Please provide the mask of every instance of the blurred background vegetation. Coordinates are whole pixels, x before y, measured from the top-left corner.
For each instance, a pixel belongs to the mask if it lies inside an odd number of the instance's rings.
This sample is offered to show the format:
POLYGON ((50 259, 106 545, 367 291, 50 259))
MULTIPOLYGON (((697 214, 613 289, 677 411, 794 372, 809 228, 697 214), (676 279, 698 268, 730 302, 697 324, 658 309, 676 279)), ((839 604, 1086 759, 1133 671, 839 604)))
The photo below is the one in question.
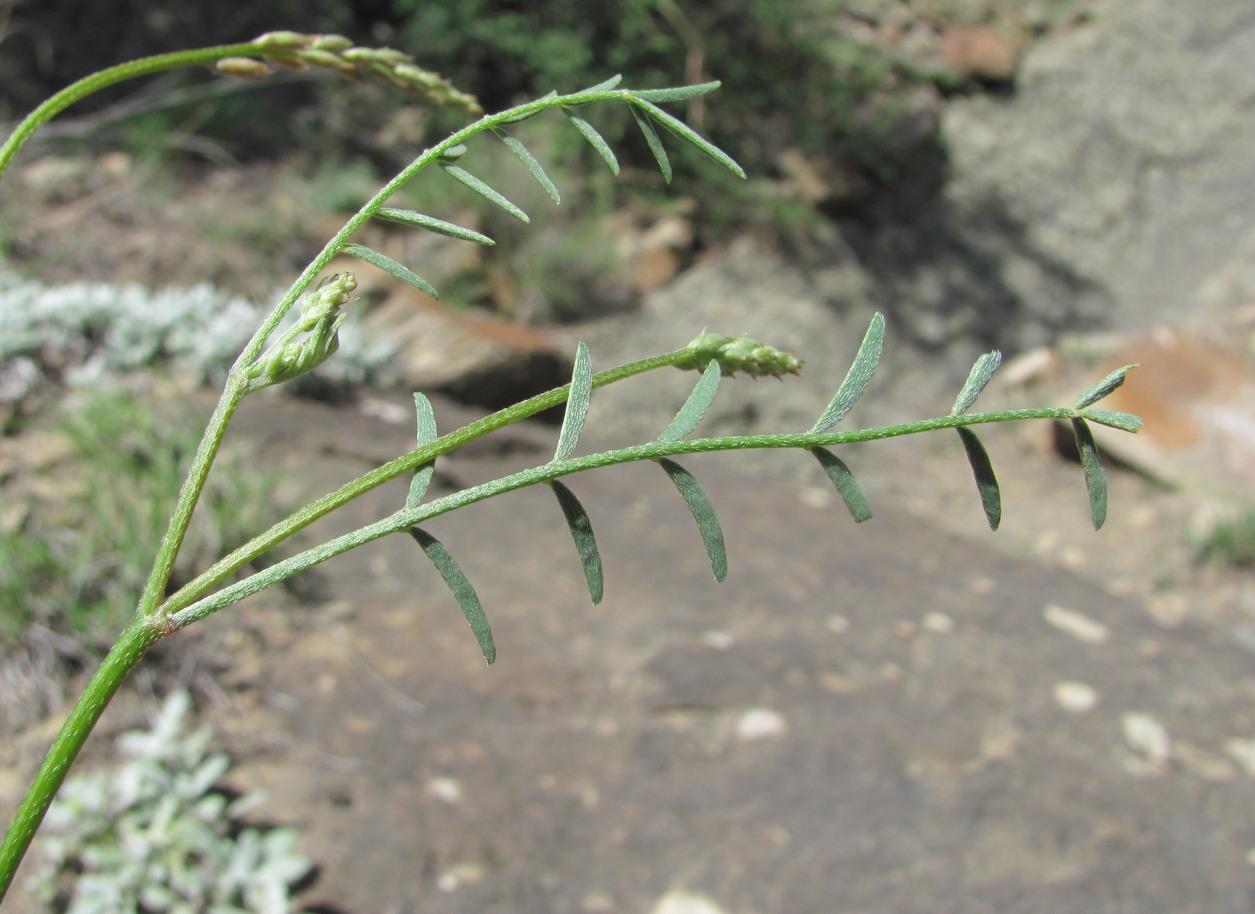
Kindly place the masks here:
MULTIPOLYGON (((602 4, 578 4, 562 0, 522 3, 505 0, 354 0, 350 2, 277 0, 255 5, 188 2, 175 6, 128 0, 102 0, 85 5, 73 0, 13 0, 0 6, 0 119, 12 120, 70 81, 115 62, 172 49, 241 40, 275 28, 344 33, 361 43, 390 45, 414 54, 421 65, 441 72, 495 110, 554 89, 569 92, 619 71, 633 86, 650 87, 719 78, 725 90, 691 105, 685 115, 759 176, 779 175, 784 151, 802 155, 816 173, 849 186, 842 202, 855 204, 930 152, 936 135, 935 101, 941 94, 988 88, 928 53, 923 35, 951 23, 988 23, 1013 36, 1041 31, 1073 5, 1071 0, 804 0, 784 4, 771 0, 618 0, 602 4)), ((182 152, 247 161, 276 156, 298 145, 327 159, 347 161, 364 156, 387 169, 406 159, 423 137, 448 125, 389 104, 369 104, 370 88, 348 93, 325 80, 294 76, 280 89, 208 80, 203 74, 182 74, 140 91, 123 88, 73 111, 80 136, 88 125, 125 148, 149 150, 182 142, 182 152)), ((625 137, 628 161, 644 162, 648 153, 623 121, 603 129, 612 143, 625 137)), ((706 180, 708 200, 726 200, 732 184, 713 186, 706 180)))
MULTIPOLYGON (((495 110, 556 90, 573 91, 617 73, 641 89, 719 78, 724 89, 675 111, 742 162, 753 181, 700 166, 702 181, 665 186, 625 110, 597 111, 597 126, 617 150, 625 173, 616 181, 574 131, 540 129, 526 133, 565 195, 562 209, 545 217, 553 232, 523 234, 486 203, 472 199, 450 216, 497 236, 507 254, 459 272, 445 302, 486 308, 536 323, 579 319, 626 308, 624 243, 663 217, 682 218, 691 233, 683 258, 738 229, 789 245, 830 219, 872 224, 936 192, 946 168, 937 129, 944 100, 961 93, 1010 90, 1016 49, 1072 14, 1079 0, 721 0, 617 0, 602 4, 497 0, 360 0, 226 4, 195 0, 175 6, 130 0, 0 0, 0 121, 12 122, 59 88, 97 69, 146 54, 248 39, 273 28, 343 33, 359 43, 403 49, 495 110), (955 63, 944 51, 947 31, 976 28, 1012 61, 1001 73, 955 63), (598 241, 571 251, 553 240, 575 232, 598 241), (608 279, 589 296, 587 277, 608 279), (519 300, 519 290, 538 286, 532 301, 519 300)), ((188 71, 122 86, 73 108, 40 132, 24 160, 50 162, 1 188, 11 210, 39 213, 51 203, 90 199, 106 230, 79 221, 79 236, 108 237, 119 224, 146 226, 177 212, 204 242, 162 257, 160 240, 194 234, 172 223, 124 251, 68 246, 52 215, 23 220, 20 237, 0 223, 0 257, 27 275, 186 285, 205 280, 257 301, 272 295, 276 278, 300 268, 344 217, 419 150, 462 123, 453 115, 421 109, 385 86, 347 85, 326 75, 282 72, 259 84, 188 71), (224 178, 222 166, 243 164, 252 177, 224 178), (267 207, 233 203, 264 191, 267 207)), ((514 163, 486 144, 474 150, 478 171, 507 191, 536 192, 514 163)), ((680 175, 699 170, 690 150, 674 150, 680 175)), ((439 181, 415 189, 447 201, 439 181)))
MULTIPOLYGON (((564 192, 558 212, 505 148, 484 142, 473 150, 475 172, 529 210, 548 211, 543 222, 525 228, 476 196, 453 191, 437 177, 407 188, 405 204, 480 229, 503 243, 493 252, 404 251, 443 292, 446 308, 481 307, 511 319, 540 324, 581 320, 633 308, 641 292, 664 283, 712 239, 750 228, 764 241, 798 235, 828 219, 874 219, 904 184, 932 188, 945 164, 937 133, 941 105, 955 93, 1007 91, 1015 72, 960 65, 941 51, 947 29, 978 28, 1004 51, 1049 28, 1074 6, 1074 0, 641 0, 583 4, 562 0, 311 0, 242 4, 189 0, 176 6, 135 0, 0 0, 0 121, 12 123, 57 90, 94 71, 148 54, 246 40, 276 28, 345 34, 360 44, 401 48, 495 111, 555 90, 572 92, 619 72, 632 87, 647 88, 720 79, 724 88, 675 112, 740 160, 754 180, 743 183, 673 147, 678 174, 699 172, 702 179, 666 187, 627 112, 608 106, 592 115, 625 166, 617 181, 577 133, 531 122, 517 128, 564 192), (651 232, 663 257, 650 261, 639 254, 651 232)), ((462 123, 461 116, 424 110, 385 86, 346 84, 325 74, 277 72, 269 82, 244 82, 188 70, 118 87, 77 105, 44 129, 0 188, 7 219, 0 221, 0 262, 27 276, 62 284, 69 278, 158 287, 209 283, 254 302, 266 302, 374 190, 420 150, 462 123)), ((146 565, 151 513, 168 502, 186 442, 179 440, 143 443, 173 459, 168 467, 107 466, 79 508, 103 516, 118 512, 109 480, 153 477, 153 496, 128 502, 141 514, 125 524, 116 564, 77 584, 67 573, 100 544, 40 537, 13 511, 0 528, 10 587, 0 602, 21 612, 0 615, 0 646, 33 621, 87 633, 112 630, 116 618, 56 620, 56 606, 112 607, 126 603, 102 581, 133 591, 146 565), (56 589, 68 581, 79 589, 72 597, 56 589)), ((62 431, 83 456, 136 422, 95 405, 62 431)), ((249 492, 222 495, 222 519, 265 500, 249 492)), ((243 535, 213 513, 213 544, 243 535)), ((34 410, 16 410, 7 425, 18 428, 34 410)), ((87 319, 83 338, 102 336, 99 324, 87 319)))

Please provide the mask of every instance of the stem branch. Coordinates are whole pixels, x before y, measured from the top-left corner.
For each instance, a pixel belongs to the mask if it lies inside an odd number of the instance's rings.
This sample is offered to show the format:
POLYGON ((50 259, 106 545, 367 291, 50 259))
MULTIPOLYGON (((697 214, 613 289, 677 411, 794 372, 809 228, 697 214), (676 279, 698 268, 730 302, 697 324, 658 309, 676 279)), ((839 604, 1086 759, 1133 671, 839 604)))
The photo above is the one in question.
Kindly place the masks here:
MULTIPOLYGON (((751 435, 674 441, 657 441, 560 461, 554 461, 456 492, 431 502, 398 511, 380 520, 306 550, 171 613, 168 623, 177 630, 333 557, 393 533, 399 532, 451 511, 509 492, 580 472, 608 466, 683 455, 735 450, 827 447, 903 436, 929 430, 1033 419, 1069 419, 1079 414, 1075 408, 1062 407, 951 415, 891 426, 849 432, 751 435)), ((422 448, 385 466, 422 464, 429 448, 422 448)))

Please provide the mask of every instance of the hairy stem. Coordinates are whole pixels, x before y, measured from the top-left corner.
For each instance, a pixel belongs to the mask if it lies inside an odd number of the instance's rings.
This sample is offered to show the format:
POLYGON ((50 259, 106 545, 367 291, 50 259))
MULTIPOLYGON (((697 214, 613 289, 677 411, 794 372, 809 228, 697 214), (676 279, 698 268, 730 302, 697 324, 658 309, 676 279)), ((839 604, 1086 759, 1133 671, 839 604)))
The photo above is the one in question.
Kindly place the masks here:
MULTIPOLYGON (((1033 419, 1070 419, 1084 414, 1072 407, 1061 407, 950 415, 898 425, 841 433, 776 434, 651 442, 561 461, 555 461, 475 486, 394 514, 297 554, 179 610, 170 612, 169 625, 179 629, 324 561, 381 538, 409 528, 446 513, 512 491, 592 469, 680 455, 755 449, 801 449, 834 446, 903 436, 931 430, 1033 419)), ((425 447, 387 466, 406 461, 416 467, 427 460, 425 447)))
MULTIPOLYGON (((342 252, 352 236, 380 211, 389 198, 425 169, 477 134, 530 117, 548 109, 630 97, 628 90, 589 90, 568 95, 542 98, 478 120, 425 151, 402 170, 353 215, 302 272, 256 332, 235 363, 206 435, 215 434, 217 440, 203 440, 181 496, 141 604, 141 613, 155 612, 156 595, 164 588, 193 509, 201 491, 223 433, 243 393, 246 372, 262 352, 271 334, 320 273, 342 252)), ((229 574, 321 516, 375 486, 480 435, 564 401, 565 387, 502 411, 432 445, 430 456, 407 456, 377 471, 378 476, 353 482, 307 509, 308 514, 288 519, 226 557, 180 591, 183 596, 160 610, 163 615, 191 602, 229 574)), ((627 366, 624 374, 602 376, 601 384, 674 362, 679 352, 627 366)))
MULTIPOLYGON (((162 606, 163 615, 167 616, 195 602, 230 575, 315 521, 372 489, 489 433, 565 402, 569 392, 569 385, 564 385, 494 413, 438 439, 430 444, 400 457, 369 472, 302 508, 218 561, 171 596, 162 606)), ((600 387, 655 369, 672 365, 687 353, 685 349, 637 361, 593 375, 593 387, 600 387)))
MULTIPOLYGON (((175 630, 171 614, 194 601, 242 565, 326 513, 378 485, 483 434, 562 402, 568 396, 565 387, 504 410, 389 464, 314 503, 221 561, 165 604, 159 602, 227 426, 248 387, 249 373, 280 322, 360 228, 375 216, 388 199, 423 170, 449 156, 456 147, 480 133, 521 120, 548 109, 612 99, 631 101, 631 92, 601 87, 574 94, 543 98, 479 120, 423 152, 372 197, 325 246, 309 264, 262 323, 231 368, 224 391, 207 426, 176 503, 132 623, 112 649, 74 709, 30 789, 0 849, 0 897, 1 901, 52 799, 101 713, 130 671, 152 643, 175 630)), ((100 71, 58 92, 24 119, 0 148, 0 177, 39 127, 76 102, 120 82, 176 68, 206 65, 231 57, 291 57, 290 51, 250 42, 153 56, 100 71)), ((674 362, 678 352, 601 374, 595 383, 603 384, 674 362)))
POLYGON ((34 110, 23 120, 0 148, 0 175, 4 174, 15 155, 39 128, 65 109, 79 101, 110 86, 133 79, 173 69, 212 64, 225 58, 248 55, 259 56, 265 53, 253 43, 243 43, 157 55, 122 64, 92 74, 59 91, 34 110))
POLYGON ((35 779, 18 809, 14 821, 0 846, 0 903, 4 898, 13 878, 62 782, 104 710, 130 671, 162 634, 160 630, 137 617, 124 632, 106 657, 75 705, 40 767, 35 779))
POLYGON ((140 599, 136 614, 137 618, 154 618, 164 628, 166 613, 158 604, 168 582, 193 514, 230 420, 244 393, 243 379, 234 373, 229 379, 200 440, 190 468, 180 490, 172 516, 161 541, 153 566, 140 599))

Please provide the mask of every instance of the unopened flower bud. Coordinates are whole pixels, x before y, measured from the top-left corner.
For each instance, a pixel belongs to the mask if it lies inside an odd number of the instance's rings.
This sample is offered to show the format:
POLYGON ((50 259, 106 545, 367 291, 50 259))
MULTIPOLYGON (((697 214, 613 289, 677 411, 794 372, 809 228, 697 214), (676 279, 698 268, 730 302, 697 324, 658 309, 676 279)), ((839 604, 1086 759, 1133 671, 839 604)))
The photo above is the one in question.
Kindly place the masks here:
POLYGON ((266 79, 271 73, 270 67, 266 63, 252 58, 240 57, 230 57, 217 61, 214 67, 215 72, 220 74, 239 78, 254 79, 266 79))
POLYGON ((406 88, 405 84, 396 77, 389 65, 377 62, 368 62, 364 66, 367 71, 383 81, 402 89, 406 88))
POLYGON ((251 392, 293 379, 312 370, 332 356, 339 348, 338 330, 348 315, 339 312, 342 306, 352 300, 350 296, 356 287, 354 274, 346 272, 334 275, 303 296, 300 301, 301 315, 294 327, 272 346, 249 368, 247 390, 251 392))
POLYGON ((417 88, 422 89, 435 89, 447 84, 437 74, 423 69, 411 63, 400 63, 393 67, 393 71, 399 78, 417 88))
POLYGON ((347 74, 356 73, 356 68, 353 63, 345 60, 337 54, 328 51, 310 48, 299 52, 300 59, 312 65, 334 70, 347 74))
POLYGON ((405 63, 413 61, 413 56, 405 52, 393 48, 383 47, 375 50, 375 59, 382 63, 393 64, 405 63))
POLYGON ((290 31, 272 31, 259 36, 250 43, 259 47, 272 48, 300 49, 309 47, 315 38, 309 35, 290 31))
POLYGON ((340 52, 352 47, 352 41, 348 38, 344 36, 333 34, 315 35, 312 45, 312 49, 322 50, 332 52, 340 52))
POLYGON ((347 316, 342 314, 315 327, 314 332, 307 337, 282 344, 271 349, 255 364, 250 372, 248 388, 250 392, 294 379, 313 370, 333 355, 339 348, 338 330, 347 316))
POLYGON ((715 333, 703 333, 686 347, 685 356, 675 364, 679 368, 689 370, 703 370, 712 360, 718 362, 725 375, 732 375, 741 370, 752 377, 771 376, 779 378, 786 374, 798 374, 802 362, 791 354, 766 345, 747 337, 734 338, 715 333))
POLYGON ((332 276, 301 298, 301 311, 302 315, 299 325, 300 329, 306 331, 313 329, 317 323, 335 315, 343 305, 351 301, 349 297, 357 285, 355 275, 348 271, 332 276))

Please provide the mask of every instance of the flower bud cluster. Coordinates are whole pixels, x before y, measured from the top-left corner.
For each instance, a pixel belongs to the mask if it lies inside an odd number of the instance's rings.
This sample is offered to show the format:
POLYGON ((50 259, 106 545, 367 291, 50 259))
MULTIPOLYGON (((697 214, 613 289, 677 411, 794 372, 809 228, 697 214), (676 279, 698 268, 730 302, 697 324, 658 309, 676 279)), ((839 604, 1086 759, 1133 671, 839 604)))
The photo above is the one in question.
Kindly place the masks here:
POLYGON ((258 49, 263 60, 246 57, 228 57, 215 63, 215 71, 225 75, 256 79, 265 78, 271 72, 266 60, 291 69, 303 70, 313 67, 328 69, 353 78, 375 77, 418 96, 427 104, 459 108, 474 117, 484 112, 474 96, 459 91, 439 75, 416 66, 412 56, 390 48, 379 49, 354 46, 351 40, 343 36, 277 31, 263 34, 250 43, 258 49))
POLYGON ((754 378, 765 376, 781 377, 785 374, 798 374, 803 362, 791 354, 766 345, 748 337, 730 337, 722 334, 705 332, 692 341, 686 348, 683 358, 675 363, 676 367, 688 370, 704 370, 712 360, 717 362, 725 375, 732 376, 739 370, 754 378))
POLYGON ((348 315, 341 312, 342 306, 353 300, 350 296, 357 286, 354 274, 347 272, 330 277, 300 299, 301 315, 295 326, 253 363, 249 371, 247 391, 251 392, 296 378, 314 369, 333 355, 339 347, 338 330, 348 315))

